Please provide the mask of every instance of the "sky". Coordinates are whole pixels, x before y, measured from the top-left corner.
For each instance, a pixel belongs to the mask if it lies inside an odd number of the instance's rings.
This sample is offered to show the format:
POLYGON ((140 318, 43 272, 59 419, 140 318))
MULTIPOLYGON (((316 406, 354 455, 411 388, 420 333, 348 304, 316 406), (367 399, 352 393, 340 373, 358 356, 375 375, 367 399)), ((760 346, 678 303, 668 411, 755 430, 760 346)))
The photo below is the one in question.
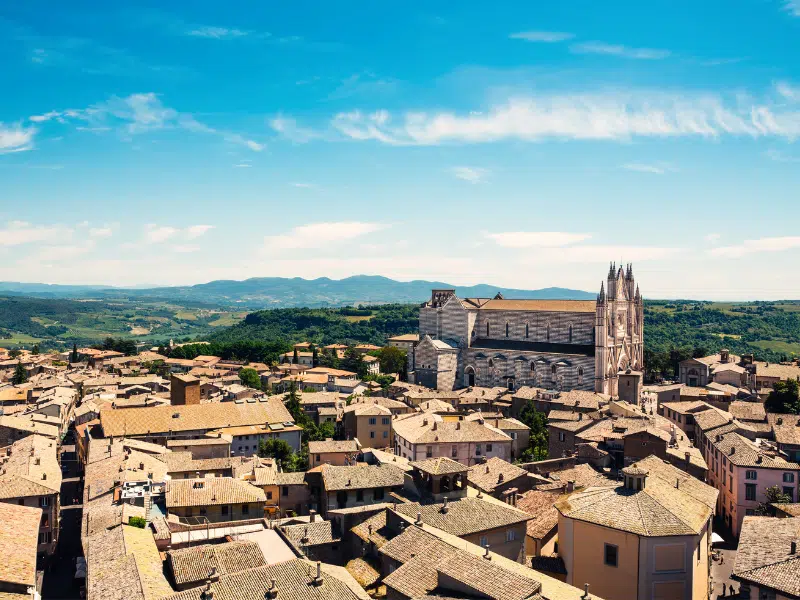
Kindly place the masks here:
POLYGON ((597 291, 611 261, 631 263, 645 298, 800 299, 800 279, 795 276, 800 248, 800 0, 714 0, 454 2, 294 1, 97 2, 28 0, 0 6, 0 280, 73 284, 176 285, 266 276, 339 278, 357 274, 533 289, 555 286, 597 291))

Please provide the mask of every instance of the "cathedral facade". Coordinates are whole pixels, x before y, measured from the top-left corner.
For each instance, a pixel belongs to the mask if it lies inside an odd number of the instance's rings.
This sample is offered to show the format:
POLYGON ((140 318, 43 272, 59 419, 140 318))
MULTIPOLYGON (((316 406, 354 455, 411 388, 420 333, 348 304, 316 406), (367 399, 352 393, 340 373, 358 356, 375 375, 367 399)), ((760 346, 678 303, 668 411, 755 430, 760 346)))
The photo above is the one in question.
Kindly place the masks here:
POLYGON ((632 265, 618 268, 612 264, 596 300, 510 300, 498 295, 493 298, 458 298, 452 289, 433 290, 430 300, 421 305, 419 321, 420 341, 409 355, 409 381, 439 390, 449 390, 472 386, 517 388, 527 386, 567 391, 577 389, 617 395, 618 374, 626 369, 639 370, 643 369, 643 300, 634 279, 632 265))

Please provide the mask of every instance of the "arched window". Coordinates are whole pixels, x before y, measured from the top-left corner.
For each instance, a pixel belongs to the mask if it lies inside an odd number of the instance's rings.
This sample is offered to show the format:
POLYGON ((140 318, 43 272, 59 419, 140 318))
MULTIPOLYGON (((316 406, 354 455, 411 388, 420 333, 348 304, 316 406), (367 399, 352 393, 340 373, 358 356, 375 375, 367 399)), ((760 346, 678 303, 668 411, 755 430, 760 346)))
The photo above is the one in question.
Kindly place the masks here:
POLYGON ((525 325, 525 338, 528 338, 529 336, 529 325, 527 322, 525 325))
POLYGON ((584 371, 583 367, 579 367, 578 370, 577 376, 578 380, 578 384, 582 384, 583 380, 584 371))
POLYGON ((551 336, 551 330, 549 321, 546 325, 546 341, 548 341, 549 343, 551 336))
POLYGON ((488 338, 490 334, 490 328, 488 320, 486 323, 486 337, 488 338))
POLYGON ((572 324, 570 324, 568 330, 568 338, 570 343, 572 343, 573 339, 573 328, 572 324))
POLYGON ((530 364, 530 371, 531 373, 535 373, 536 368, 535 367, 535 363, 532 361, 530 364))
POLYGON ((551 367, 551 372, 554 376, 556 374, 557 370, 557 365, 555 364, 554 363, 551 367))
POLYGON ((508 322, 506 322, 505 325, 505 336, 508 337, 509 337, 509 333, 510 327, 508 322))
POLYGON ((494 363, 492 359, 489 359, 488 363, 488 367, 493 369, 494 363))

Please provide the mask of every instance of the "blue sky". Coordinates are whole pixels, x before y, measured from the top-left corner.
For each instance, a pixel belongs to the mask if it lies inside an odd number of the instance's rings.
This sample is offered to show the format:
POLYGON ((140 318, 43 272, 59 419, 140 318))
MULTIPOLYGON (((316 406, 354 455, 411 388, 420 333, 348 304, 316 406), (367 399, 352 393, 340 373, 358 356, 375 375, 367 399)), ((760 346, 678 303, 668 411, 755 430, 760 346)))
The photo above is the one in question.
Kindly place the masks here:
POLYGON ((214 279, 262 276, 341 277, 366 272, 401 279, 437 279, 459 284, 485 282, 524 288, 562 286, 596 290, 611 261, 632 262, 646 297, 800 298, 800 284, 793 275, 800 253, 800 2, 783 0, 598 2, 587 0, 520 2, 267 2, 118 3, 29 1, 0 6, 0 78, 0 280, 127 285, 197 283, 214 279))

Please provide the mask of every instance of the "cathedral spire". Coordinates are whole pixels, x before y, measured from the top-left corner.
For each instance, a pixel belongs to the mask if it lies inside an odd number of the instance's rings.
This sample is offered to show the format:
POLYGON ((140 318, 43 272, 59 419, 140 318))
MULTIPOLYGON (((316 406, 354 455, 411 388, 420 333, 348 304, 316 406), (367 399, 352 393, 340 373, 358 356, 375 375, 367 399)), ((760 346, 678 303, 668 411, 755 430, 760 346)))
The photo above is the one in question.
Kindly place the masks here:
POLYGON ((637 303, 642 301, 641 296, 638 284, 637 283, 635 295, 635 300, 637 303))
POLYGON ((605 283, 601 282, 601 288, 600 292, 598 296, 598 302, 600 303, 604 303, 605 301, 605 291, 604 284, 605 283))

